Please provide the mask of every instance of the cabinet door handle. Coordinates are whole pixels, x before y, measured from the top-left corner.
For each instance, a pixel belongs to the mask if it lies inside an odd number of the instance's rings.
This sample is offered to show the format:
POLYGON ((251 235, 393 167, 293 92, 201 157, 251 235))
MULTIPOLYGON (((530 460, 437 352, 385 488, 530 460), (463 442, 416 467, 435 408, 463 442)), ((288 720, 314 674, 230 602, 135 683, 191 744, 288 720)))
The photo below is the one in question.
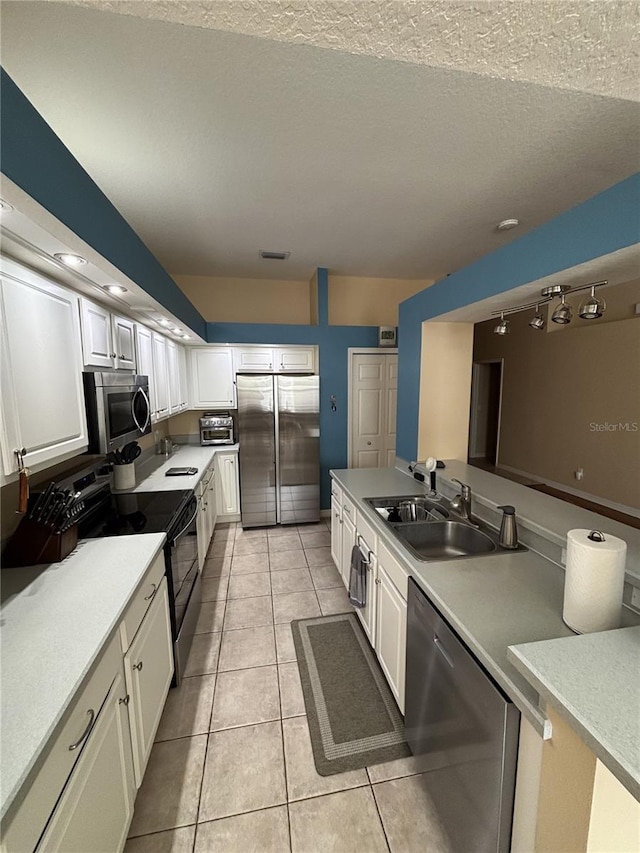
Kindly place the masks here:
POLYGON ((146 601, 152 600, 155 595, 157 591, 158 586, 154 583, 152 583, 152 590, 150 594, 143 599, 146 601))
POLYGON ((124 698, 120 698, 119 700, 119 704, 124 704, 122 705, 128 706, 128 705, 130 701, 130 696, 128 693, 124 698))
POLYGON ((110 357, 115 359, 117 356, 116 352, 112 352, 111 354, 110 352, 110 357))
POLYGON ((143 662, 141 661, 138 663, 133 665, 133 670, 141 671, 143 668, 143 662))
POLYGON ((121 356, 120 354, 120 359, 125 360, 126 357, 123 353, 121 356))
POLYGON ((376 577, 375 582, 378 586, 379 585, 381 584, 381 580, 377 578, 376 577))
POLYGON ((86 712, 89 716, 89 720, 87 725, 84 731, 80 737, 76 742, 72 744, 68 747, 69 751, 74 751, 82 744, 89 734, 93 725, 95 717, 95 713, 94 709, 90 709, 86 712))

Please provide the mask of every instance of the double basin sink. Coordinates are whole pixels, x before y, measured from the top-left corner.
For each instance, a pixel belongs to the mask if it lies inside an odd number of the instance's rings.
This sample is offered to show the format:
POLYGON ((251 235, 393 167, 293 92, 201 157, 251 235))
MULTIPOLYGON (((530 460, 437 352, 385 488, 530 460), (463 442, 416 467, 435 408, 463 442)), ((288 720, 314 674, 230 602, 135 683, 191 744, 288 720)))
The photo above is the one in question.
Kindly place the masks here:
POLYGON ((515 550, 524 551, 525 547, 520 545, 514 550, 500 547, 498 533, 481 521, 464 519, 453 512, 448 501, 443 496, 433 501, 423 495, 408 495, 383 498, 366 498, 365 502, 373 508, 414 556, 420 561, 439 560, 450 560, 473 556, 494 555, 502 553, 511 553, 515 550))

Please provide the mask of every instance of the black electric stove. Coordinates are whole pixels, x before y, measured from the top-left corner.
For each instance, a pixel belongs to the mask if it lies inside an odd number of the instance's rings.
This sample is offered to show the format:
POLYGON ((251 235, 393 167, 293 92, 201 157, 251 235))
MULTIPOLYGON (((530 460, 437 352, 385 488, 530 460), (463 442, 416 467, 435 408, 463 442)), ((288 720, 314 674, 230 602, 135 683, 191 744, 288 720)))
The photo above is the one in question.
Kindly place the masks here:
POLYGON ((168 598, 174 650, 175 672, 174 684, 179 684, 191 645, 201 601, 201 583, 198 560, 197 527, 198 501, 192 490, 184 490, 131 493, 112 493, 110 487, 110 473, 102 461, 82 469, 57 484, 60 488, 73 490, 82 508, 77 517, 79 540, 152 533, 165 533, 167 537, 164 551, 168 598))
POLYGON ((103 493, 93 504, 79 525, 79 538, 95 538, 146 533, 165 533, 170 537, 193 496, 193 491, 189 490, 121 494, 103 493))

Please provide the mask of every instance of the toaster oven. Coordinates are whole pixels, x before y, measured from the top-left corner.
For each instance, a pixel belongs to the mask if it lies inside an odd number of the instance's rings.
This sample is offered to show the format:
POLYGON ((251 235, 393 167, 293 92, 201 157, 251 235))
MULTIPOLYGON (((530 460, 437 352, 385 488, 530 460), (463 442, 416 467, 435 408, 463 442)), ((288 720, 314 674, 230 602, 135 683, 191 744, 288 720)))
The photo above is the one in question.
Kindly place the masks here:
POLYGON ((200 419, 200 441, 201 445, 229 445, 234 444, 234 426, 232 416, 227 412, 221 413, 205 413, 200 419))

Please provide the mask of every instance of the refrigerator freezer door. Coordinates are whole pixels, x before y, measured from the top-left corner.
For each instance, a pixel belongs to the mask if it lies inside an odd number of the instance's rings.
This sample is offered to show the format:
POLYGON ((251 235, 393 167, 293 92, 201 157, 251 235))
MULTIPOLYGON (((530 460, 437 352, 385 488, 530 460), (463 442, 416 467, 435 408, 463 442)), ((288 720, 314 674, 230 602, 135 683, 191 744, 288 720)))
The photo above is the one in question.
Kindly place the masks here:
POLYGON ((293 524, 318 521, 320 508, 319 483, 319 378, 315 376, 289 375, 278 375, 275 379, 277 387, 279 434, 278 445, 278 461, 280 492, 280 523, 293 524))
POLYGON ((240 472, 241 513, 243 528, 276 524, 276 491, 274 391, 273 375, 247 375, 237 374, 238 419, 240 448, 239 456, 240 472))

